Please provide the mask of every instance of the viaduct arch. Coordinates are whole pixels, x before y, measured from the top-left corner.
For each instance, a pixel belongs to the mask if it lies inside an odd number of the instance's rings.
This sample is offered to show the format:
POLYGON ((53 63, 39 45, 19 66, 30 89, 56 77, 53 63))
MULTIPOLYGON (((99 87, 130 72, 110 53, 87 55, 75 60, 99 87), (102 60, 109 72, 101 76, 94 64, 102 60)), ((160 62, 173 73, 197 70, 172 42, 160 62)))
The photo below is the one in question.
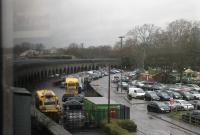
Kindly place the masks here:
POLYGON ((13 72, 13 77, 14 83, 13 81, 15 87, 23 87, 28 83, 32 82, 39 81, 46 79, 51 75, 60 74, 70 74, 85 71, 92 70, 96 70, 100 68, 100 67, 104 67, 108 65, 111 65, 111 67, 118 67, 119 63, 119 60, 115 59, 77 59, 73 60, 55 59, 28 59, 26 60, 15 60, 13 66, 14 67, 13 72))

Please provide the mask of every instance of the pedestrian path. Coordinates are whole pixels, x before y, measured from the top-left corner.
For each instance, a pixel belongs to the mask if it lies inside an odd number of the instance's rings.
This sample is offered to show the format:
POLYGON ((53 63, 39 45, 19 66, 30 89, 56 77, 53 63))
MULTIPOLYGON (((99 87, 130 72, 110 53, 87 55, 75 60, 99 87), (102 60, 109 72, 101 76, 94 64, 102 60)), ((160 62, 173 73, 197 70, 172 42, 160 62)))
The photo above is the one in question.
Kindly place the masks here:
POLYGON ((200 127, 195 126, 181 121, 175 120, 170 118, 165 115, 161 115, 160 117, 161 119, 173 124, 182 128, 190 131, 199 135, 200 135, 200 127))

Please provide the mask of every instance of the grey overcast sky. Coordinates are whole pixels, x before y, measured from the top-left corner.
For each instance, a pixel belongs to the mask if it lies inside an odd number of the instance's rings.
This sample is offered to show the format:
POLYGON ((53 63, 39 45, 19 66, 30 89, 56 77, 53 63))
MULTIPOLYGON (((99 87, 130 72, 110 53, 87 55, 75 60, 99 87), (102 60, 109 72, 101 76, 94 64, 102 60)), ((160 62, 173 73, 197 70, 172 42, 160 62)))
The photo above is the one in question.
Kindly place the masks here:
POLYGON ((48 22, 43 23, 49 26, 45 29, 48 29, 48 34, 51 38, 50 37, 51 46, 62 47, 66 46, 70 43, 74 42, 79 43, 84 43, 85 46, 89 46, 94 45, 94 46, 103 45, 114 45, 118 40, 119 42, 118 36, 124 35, 136 25, 141 25, 145 23, 149 23, 154 24, 158 26, 165 27, 168 23, 177 19, 200 20, 200 0, 41 0, 35 0, 40 1, 38 5, 36 3, 31 9, 27 8, 26 10, 32 10, 35 12, 42 12, 48 16, 48 22))

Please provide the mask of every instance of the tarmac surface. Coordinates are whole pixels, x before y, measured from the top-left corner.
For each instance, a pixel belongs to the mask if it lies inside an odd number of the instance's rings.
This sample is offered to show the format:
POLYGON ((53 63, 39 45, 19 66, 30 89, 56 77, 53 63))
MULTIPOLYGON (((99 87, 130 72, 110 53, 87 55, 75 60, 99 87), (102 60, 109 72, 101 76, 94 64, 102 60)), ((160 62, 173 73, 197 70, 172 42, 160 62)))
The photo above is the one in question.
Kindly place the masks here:
MULTIPOLYGON (((65 92, 65 88, 60 88, 59 86, 55 86, 53 85, 54 79, 51 80, 46 82, 44 82, 39 84, 35 90, 38 89, 50 89, 54 91, 55 93, 59 98, 59 103, 62 104, 62 97, 65 92)), ((97 128, 97 129, 90 128, 88 129, 79 129, 71 131, 68 131, 73 134, 71 135, 108 135, 102 131, 103 130, 97 128)))
MULTIPOLYGON (((126 92, 123 89, 122 94, 120 88, 118 93, 116 90, 116 85, 112 83, 111 84, 111 99, 114 100, 119 103, 124 104, 130 107, 130 117, 138 126, 138 130, 137 135, 200 135, 200 128, 189 124, 177 121, 167 117, 165 114, 161 114, 151 113, 147 112, 146 105, 147 102, 143 100, 134 99, 130 101, 126 98, 127 96, 126 92)), ((104 77, 100 79, 93 81, 91 84, 102 96, 107 97, 108 93, 108 77, 104 77)))
MULTIPOLYGON (((174 120, 169 118, 164 114, 148 113, 146 107, 146 101, 142 100, 138 100, 132 99, 134 100, 130 101, 126 98, 126 92, 124 91, 121 92, 120 88, 118 93, 116 90, 116 85, 112 83, 111 84, 111 99, 121 104, 123 104, 130 107, 130 116, 131 120, 135 121, 138 127, 137 135, 200 135, 200 128, 189 124, 177 121, 174 120)), ((107 97, 108 93, 108 78, 107 76, 91 82, 91 86, 96 89, 96 91, 100 94, 105 97, 107 97)), ((57 86, 54 86, 52 82, 53 80, 39 84, 37 88, 38 89, 46 88, 48 89, 52 89, 59 98, 61 104, 62 95, 64 94, 65 90, 64 88, 61 88, 57 86)), ((104 133, 100 130, 96 129, 90 129, 88 130, 84 129, 71 133, 74 135, 102 135, 106 134, 104 133)))

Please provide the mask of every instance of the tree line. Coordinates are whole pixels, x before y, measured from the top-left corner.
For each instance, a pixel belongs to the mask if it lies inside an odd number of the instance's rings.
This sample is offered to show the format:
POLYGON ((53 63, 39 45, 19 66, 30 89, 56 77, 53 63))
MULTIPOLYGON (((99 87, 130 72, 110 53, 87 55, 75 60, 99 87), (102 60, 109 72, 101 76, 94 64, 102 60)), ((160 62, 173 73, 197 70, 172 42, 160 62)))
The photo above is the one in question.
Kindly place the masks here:
MULTIPOLYGON (((84 47, 83 44, 71 43, 65 48, 57 48, 59 54, 69 55, 73 55, 77 58, 85 58, 83 59, 92 58, 117 58, 122 59, 122 64, 124 68, 138 68, 159 67, 166 71, 170 71, 173 69, 175 69, 182 73, 183 69, 189 67, 195 69, 199 69, 200 61, 200 21, 191 21, 180 19, 181 20, 176 20, 169 23, 166 28, 162 28, 153 24, 146 24, 135 26, 134 28, 127 32, 125 40, 123 42, 122 48, 119 40, 113 47, 107 45, 84 47)), ((38 50, 41 50, 45 48, 43 44, 34 45, 34 46, 27 43, 22 43, 24 44, 14 46, 14 51, 17 54, 22 51, 32 47, 38 50)))
POLYGON ((124 50, 125 54, 129 54, 123 57, 130 61, 129 65, 134 65, 134 63, 130 63, 135 61, 136 67, 148 68, 149 67, 157 67, 161 68, 166 71, 170 71, 173 69, 175 69, 182 75, 184 68, 192 68, 195 70, 199 70, 200 62, 200 21, 190 21, 182 19, 170 22, 164 30, 160 27, 150 24, 145 24, 141 26, 136 26, 126 34, 130 37, 125 41, 124 50), (128 55, 131 54, 132 56, 128 55))

